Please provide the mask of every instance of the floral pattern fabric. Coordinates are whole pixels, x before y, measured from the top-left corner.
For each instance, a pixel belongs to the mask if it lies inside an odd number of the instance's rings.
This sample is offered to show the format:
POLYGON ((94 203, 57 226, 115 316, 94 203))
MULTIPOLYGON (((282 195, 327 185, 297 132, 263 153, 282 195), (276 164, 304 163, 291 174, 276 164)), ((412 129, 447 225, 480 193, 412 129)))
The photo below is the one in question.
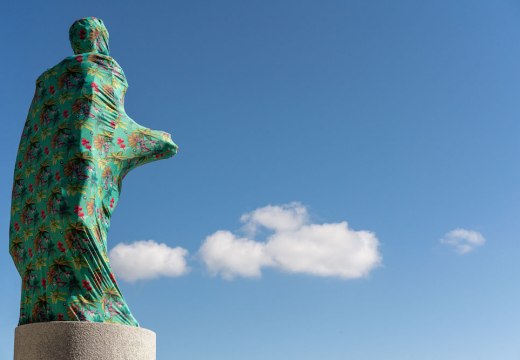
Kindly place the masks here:
POLYGON ((124 300, 110 266, 107 251, 107 235, 111 216, 117 205, 124 177, 131 170, 146 163, 171 157, 177 153, 178 148, 167 132, 149 129, 138 124, 124 112, 124 98, 128 85, 122 69, 109 54, 108 33, 101 19, 90 17, 76 21, 71 27, 69 35, 74 54, 46 71, 37 79, 35 92, 21 136, 15 165, 12 195, 9 251, 22 280, 21 300, 19 325, 47 321, 83 321, 116 323, 133 326, 139 326, 124 300))

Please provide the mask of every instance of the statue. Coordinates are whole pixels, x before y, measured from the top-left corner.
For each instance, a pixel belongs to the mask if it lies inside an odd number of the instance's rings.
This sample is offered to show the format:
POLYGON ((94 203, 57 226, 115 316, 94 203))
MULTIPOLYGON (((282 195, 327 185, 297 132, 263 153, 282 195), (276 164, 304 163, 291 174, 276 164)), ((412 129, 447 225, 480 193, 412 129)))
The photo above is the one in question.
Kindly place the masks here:
POLYGON ((70 28, 69 35, 74 54, 46 71, 37 79, 35 92, 21 136, 15 166, 12 196, 9 250, 22 280, 22 288, 19 325, 41 322, 60 321, 80 321, 114 323, 138 327, 138 323, 129 310, 111 270, 107 253, 107 236, 111 215, 117 206, 123 179, 128 172, 138 166, 175 155, 178 149, 168 133, 143 127, 130 118, 124 111, 124 96, 128 86, 123 70, 109 54, 108 33, 102 21, 93 16, 75 21, 70 28))

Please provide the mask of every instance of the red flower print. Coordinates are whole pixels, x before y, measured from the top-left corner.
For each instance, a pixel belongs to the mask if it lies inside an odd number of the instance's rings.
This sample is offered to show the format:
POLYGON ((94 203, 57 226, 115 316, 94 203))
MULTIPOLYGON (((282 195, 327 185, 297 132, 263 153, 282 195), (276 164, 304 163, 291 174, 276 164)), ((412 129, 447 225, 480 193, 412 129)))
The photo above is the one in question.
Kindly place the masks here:
POLYGON ((59 313, 57 318, 59 322, 60 321, 63 321, 64 317, 64 315, 60 313, 59 313))
POLYGON ((22 163, 20 160, 18 163, 18 168, 21 168, 22 167, 22 163))
POLYGON ((46 214, 44 210, 41 210, 41 214, 40 212, 42 219, 45 219, 46 218, 46 214))
POLYGON ((62 253, 66 251, 66 249, 64 247, 62 242, 58 242, 58 248, 62 253))
POLYGON ((74 212, 78 214, 79 217, 84 217, 84 212, 82 211, 82 207, 77 205, 76 205, 74 209, 74 212))
POLYGON ((85 39, 86 35, 86 31, 83 27, 81 30, 80 28, 79 35, 80 39, 83 39, 81 40, 85 39))
POLYGON ((92 288, 89 281, 87 280, 82 280, 82 285, 87 291, 91 291, 92 289, 92 288))
POLYGON ((83 58, 82 56, 76 56, 76 61, 81 62, 82 62, 83 58))
POLYGON ((41 279, 42 286, 45 287, 46 287, 46 279, 41 279))
POLYGON ((33 184, 29 184, 29 186, 28 187, 30 192, 33 192, 34 188, 33 189, 33 184))
POLYGON ((63 116, 64 118, 68 118, 69 114, 68 110, 64 110, 63 112, 63 116))
POLYGON ((55 89, 54 86, 51 85, 49 88, 50 93, 53 94, 55 93, 55 89))
POLYGON ((55 174, 55 178, 58 182, 59 181, 61 177, 60 178, 60 174, 58 170, 55 174))
POLYGON ((20 228, 18 222, 15 222, 14 224, 14 228, 16 229, 17 232, 20 228))
POLYGON ((49 148, 46 146, 44 149, 44 152, 47 156, 49 153, 49 148))
POLYGON ((112 282, 116 283, 116 280, 114 275, 111 271, 109 274, 109 276, 112 282))
POLYGON ((89 150, 91 150, 92 145, 91 147, 89 140, 83 138, 82 141, 82 145, 86 147, 89 150))
POLYGON ((115 128, 116 126, 116 122, 112 120, 110 123, 111 127, 115 128))
POLYGON ((93 83, 92 81, 91 86, 94 90, 95 92, 99 92, 98 86, 94 81, 93 83))
POLYGON ((38 131, 38 127, 39 129, 38 124, 34 124, 34 125, 33 129, 34 127, 34 131, 38 131))
POLYGON ((32 248, 29 248, 28 251, 29 256, 32 258, 33 257, 32 248))

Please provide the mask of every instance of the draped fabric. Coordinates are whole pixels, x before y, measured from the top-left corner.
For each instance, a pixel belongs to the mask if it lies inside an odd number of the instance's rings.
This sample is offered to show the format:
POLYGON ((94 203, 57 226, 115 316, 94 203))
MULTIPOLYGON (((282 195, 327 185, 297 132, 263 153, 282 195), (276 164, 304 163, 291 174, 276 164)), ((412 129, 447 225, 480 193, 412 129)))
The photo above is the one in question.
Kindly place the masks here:
POLYGON ((15 164, 12 197, 9 250, 22 281, 19 325, 47 321, 83 321, 116 323, 133 326, 139 326, 125 302, 112 271, 107 254, 107 237, 111 216, 117 205, 124 177, 131 169, 156 160, 169 158, 177 153, 178 148, 167 132, 150 129, 138 124, 124 112, 124 96, 128 86, 123 70, 109 54, 108 32, 100 18, 89 17, 76 21, 70 28, 69 37, 75 55, 68 57, 38 77, 35 92, 21 136, 15 164))

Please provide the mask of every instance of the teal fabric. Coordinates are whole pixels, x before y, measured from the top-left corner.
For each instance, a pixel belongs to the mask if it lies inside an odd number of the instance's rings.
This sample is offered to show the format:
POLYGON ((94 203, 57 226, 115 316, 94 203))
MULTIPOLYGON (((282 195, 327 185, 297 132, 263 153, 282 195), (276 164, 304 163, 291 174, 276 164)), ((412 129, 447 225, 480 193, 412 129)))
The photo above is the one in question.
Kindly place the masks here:
POLYGON ((133 326, 139 326, 125 302, 112 271, 107 254, 107 237, 111 216, 117 205, 125 175, 134 168, 153 161, 169 158, 177 153, 178 147, 167 132, 147 128, 137 123, 124 112, 124 98, 128 85, 122 69, 109 53, 108 32, 100 18, 89 17, 74 22, 69 31, 70 41, 75 55, 68 57, 38 77, 34 96, 22 132, 15 165, 12 195, 9 250, 22 280, 22 286, 19 324, 52 321, 84 321, 116 323, 133 326))

